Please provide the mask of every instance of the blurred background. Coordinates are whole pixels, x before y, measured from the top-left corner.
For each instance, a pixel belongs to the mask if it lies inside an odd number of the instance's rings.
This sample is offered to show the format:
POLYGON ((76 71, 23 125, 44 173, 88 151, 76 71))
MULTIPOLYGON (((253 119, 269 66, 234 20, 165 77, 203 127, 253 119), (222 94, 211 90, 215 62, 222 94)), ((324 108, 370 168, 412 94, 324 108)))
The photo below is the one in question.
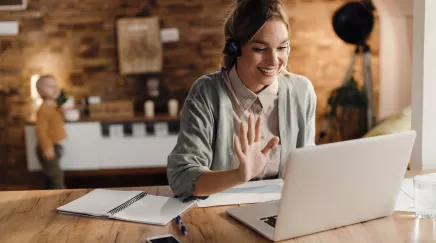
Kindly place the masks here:
MULTIPOLYGON (((36 157, 35 112, 41 101, 35 89, 35 82, 41 74, 52 74, 68 96, 65 118, 68 137, 64 142, 65 156, 62 160, 62 167, 66 174, 66 184, 68 188, 166 185, 166 157, 175 144, 179 127, 179 112, 192 83, 200 76, 218 70, 224 41, 223 21, 233 0, 0 0, 0 190, 43 189, 44 179, 36 157)), ((412 18, 413 0, 346 1, 342 0, 284 0, 291 22, 291 50, 289 62, 289 71, 308 77, 313 83, 317 97, 317 143, 321 144, 410 129, 410 77, 412 18), (375 120, 373 125, 367 126, 366 106, 355 100, 355 93, 366 96, 362 54, 358 55, 352 68, 351 79, 343 80, 357 46, 341 39, 335 31, 332 21, 336 12, 350 2, 373 4, 371 30, 365 43, 369 48, 369 61, 375 120), (344 81, 357 85, 349 92, 340 92, 344 81)), ((345 19, 354 17, 352 12, 344 15, 345 19)))

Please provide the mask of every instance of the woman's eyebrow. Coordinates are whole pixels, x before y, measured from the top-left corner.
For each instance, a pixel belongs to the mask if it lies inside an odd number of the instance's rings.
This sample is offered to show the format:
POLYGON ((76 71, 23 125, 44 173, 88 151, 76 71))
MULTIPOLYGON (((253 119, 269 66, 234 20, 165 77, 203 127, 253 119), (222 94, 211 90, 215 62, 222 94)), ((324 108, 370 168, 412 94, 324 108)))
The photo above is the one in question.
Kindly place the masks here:
MULTIPOLYGON (((252 40, 251 43, 263 44, 264 45, 269 45, 269 43, 265 41, 261 40, 252 40)), ((287 39, 283 41, 279 44, 284 44, 290 40, 287 39)))

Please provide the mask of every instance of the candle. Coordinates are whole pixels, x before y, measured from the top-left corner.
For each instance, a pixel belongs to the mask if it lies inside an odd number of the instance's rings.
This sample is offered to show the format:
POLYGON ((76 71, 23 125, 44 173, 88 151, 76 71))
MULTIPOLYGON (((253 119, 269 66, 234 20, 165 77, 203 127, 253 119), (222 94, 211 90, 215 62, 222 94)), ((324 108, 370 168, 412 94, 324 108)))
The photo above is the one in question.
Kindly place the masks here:
POLYGON ((146 117, 150 118, 154 117, 154 102, 150 100, 149 100, 145 102, 144 103, 144 112, 146 117))
POLYGON ((178 115, 179 105, 177 100, 175 99, 170 99, 168 102, 168 112, 170 116, 176 116, 178 115))

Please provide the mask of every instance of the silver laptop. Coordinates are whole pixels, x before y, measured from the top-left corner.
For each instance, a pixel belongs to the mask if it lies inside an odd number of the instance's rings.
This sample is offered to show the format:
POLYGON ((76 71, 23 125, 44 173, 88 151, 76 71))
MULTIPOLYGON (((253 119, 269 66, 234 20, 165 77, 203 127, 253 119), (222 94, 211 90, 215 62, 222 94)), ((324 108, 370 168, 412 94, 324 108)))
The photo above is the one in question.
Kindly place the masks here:
POLYGON ((414 131, 352 140, 296 149, 291 154, 285 173, 281 199, 279 201, 255 204, 227 209, 227 213, 272 241, 279 241, 323 231, 391 215, 394 210, 396 202, 411 154, 416 135, 414 131))

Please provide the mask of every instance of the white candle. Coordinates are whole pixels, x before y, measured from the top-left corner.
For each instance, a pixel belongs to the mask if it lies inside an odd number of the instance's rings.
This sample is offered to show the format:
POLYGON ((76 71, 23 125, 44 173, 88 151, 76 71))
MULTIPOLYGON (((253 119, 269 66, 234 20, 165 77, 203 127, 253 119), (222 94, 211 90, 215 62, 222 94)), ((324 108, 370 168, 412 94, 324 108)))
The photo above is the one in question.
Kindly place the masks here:
POLYGON ((168 102, 168 112, 170 116, 176 116, 178 115, 179 105, 177 100, 175 99, 170 99, 168 102))
POLYGON ((150 118, 154 117, 154 102, 150 100, 149 100, 145 102, 144 103, 144 112, 146 117, 150 118))

